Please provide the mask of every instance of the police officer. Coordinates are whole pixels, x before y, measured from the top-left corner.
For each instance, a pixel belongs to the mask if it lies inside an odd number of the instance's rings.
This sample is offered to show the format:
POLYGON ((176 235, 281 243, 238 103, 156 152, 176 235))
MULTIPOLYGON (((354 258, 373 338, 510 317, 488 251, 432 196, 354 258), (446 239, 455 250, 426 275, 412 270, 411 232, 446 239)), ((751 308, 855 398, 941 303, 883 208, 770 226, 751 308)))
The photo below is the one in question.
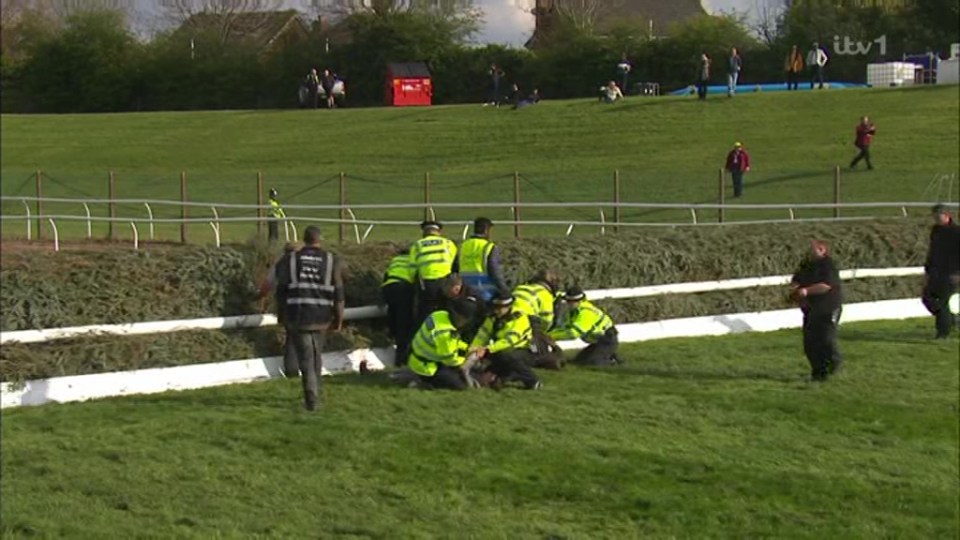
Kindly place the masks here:
POLYGON ((568 305, 565 324, 561 327, 550 332, 550 337, 555 340, 572 339, 581 339, 589 345, 579 352, 573 360, 575 364, 583 365, 606 366, 622 363, 617 355, 619 343, 617 330, 611 318, 599 308, 586 299, 584 291, 579 287, 574 286, 567 290, 564 297, 568 305))
MULTIPOLYGON (((260 288, 260 299, 265 298, 270 291, 274 291, 276 314, 278 325, 285 328, 286 314, 286 300, 288 292, 286 288, 276 286, 284 278, 290 266, 285 262, 285 258, 281 258, 274 266, 266 277, 260 288)), ((284 341, 284 353, 283 357, 284 367, 284 375, 289 378, 301 376, 296 355, 293 349, 293 341, 290 337, 289 333, 285 332, 284 341)), ((284 248, 284 255, 297 251, 299 245, 289 241, 284 248)))
POLYGON ((391 260, 384 274, 381 286, 381 292, 387 308, 388 329, 396 345, 395 362, 397 366, 405 366, 409 353, 410 340, 415 329, 413 325, 415 290, 414 283, 414 270, 411 263, 408 249, 401 249, 391 260))
POLYGON ((410 251, 410 260, 414 267, 420 290, 417 302, 417 321, 418 325, 425 319, 430 312, 441 308, 443 301, 443 288, 444 280, 449 274, 457 272, 457 247, 455 243, 441 235, 442 225, 435 221, 424 221, 421 225, 423 237, 412 244, 410 251))
POLYGON ((519 286, 513 290, 513 296, 515 300, 514 309, 523 313, 529 317, 533 331, 533 342, 531 346, 536 359, 535 366, 556 369, 561 367, 563 360, 563 354, 549 336, 549 331, 554 323, 554 306, 557 278, 555 274, 548 270, 540 270, 530 282, 519 286))
POLYGON ((489 363, 488 370, 496 376, 496 387, 502 386, 503 383, 514 379, 520 381, 525 389, 540 389, 542 385, 530 366, 533 362, 533 354, 529 349, 533 335, 528 315, 513 309, 514 299, 510 296, 497 296, 492 301, 492 315, 485 319, 471 345, 471 352, 475 352, 478 358, 485 358, 489 363))
POLYGON ((303 235, 305 246, 298 251, 285 254, 281 262, 289 266, 277 285, 286 289, 286 326, 300 369, 306 409, 312 411, 317 408, 319 395, 319 378, 322 372, 322 352, 327 331, 331 329, 338 331, 342 330, 344 307, 344 291, 341 264, 338 258, 320 246, 321 238, 320 230, 314 226, 307 226, 303 235))
POLYGON ((460 331, 470 324, 475 313, 475 305, 468 301, 455 301, 446 309, 437 310, 430 313, 418 330, 413 340, 411 353, 408 360, 408 367, 427 388, 461 390, 468 389, 467 375, 462 369, 465 365, 469 346, 462 338, 460 331))
POLYGON ((463 242, 459 251, 459 271, 465 283, 479 291, 483 302, 488 302, 496 295, 509 295, 509 291, 503 279, 499 248, 489 239, 493 221, 484 217, 475 218, 473 227, 474 231, 472 237, 463 242))
POLYGON ((842 358, 836 342, 837 328, 842 310, 842 292, 839 274, 830 256, 829 247, 824 241, 812 240, 808 257, 800 266, 791 281, 791 298, 799 304, 803 314, 803 348, 811 367, 811 381, 824 381, 841 368, 842 358))
POLYGON ((943 339, 949 336, 955 323, 953 314, 948 305, 950 299, 957 291, 957 284, 960 277, 960 229, 944 205, 937 205, 932 209, 935 223, 931 229, 928 253, 924 268, 926 276, 922 296, 925 307, 935 316, 936 338, 943 339))
POLYGON ((284 220, 286 217, 284 212, 278 200, 278 193, 276 189, 271 188, 269 191, 269 199, 271 220, 268 223, 268 238, 270 241, 274 241, 278 240, 278 230, 280 220, 284 220))

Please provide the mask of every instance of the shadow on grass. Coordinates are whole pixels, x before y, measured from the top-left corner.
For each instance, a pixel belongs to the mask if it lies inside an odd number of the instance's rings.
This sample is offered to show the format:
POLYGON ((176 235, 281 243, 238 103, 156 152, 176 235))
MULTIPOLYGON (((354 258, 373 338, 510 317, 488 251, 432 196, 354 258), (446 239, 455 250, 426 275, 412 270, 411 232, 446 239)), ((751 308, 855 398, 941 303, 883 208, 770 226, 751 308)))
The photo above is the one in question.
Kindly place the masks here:
POLYGON ((712 380, 760 380, 784 383, 795 383, 802 380, 804 373, 790 374, 774 373, 765 371, 751 370, 723 371, 710 371, 694 369, 676 369, 647 365, 632 365, 628 363, 624 366, 611 368, 586 368, 594 371, 609 374, 619 377, 626 376, 643 376, 679 380, 695 381, 712 380))

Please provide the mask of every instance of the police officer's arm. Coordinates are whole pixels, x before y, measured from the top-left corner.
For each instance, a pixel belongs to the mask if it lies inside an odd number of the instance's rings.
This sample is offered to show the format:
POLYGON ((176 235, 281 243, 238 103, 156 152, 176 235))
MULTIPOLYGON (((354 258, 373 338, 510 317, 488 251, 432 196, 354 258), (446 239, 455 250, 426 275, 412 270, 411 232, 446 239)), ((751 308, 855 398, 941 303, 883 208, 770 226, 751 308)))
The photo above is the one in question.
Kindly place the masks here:
POLYGON ((802 296, 813 296, 825 294, 832 290, 836 277, 835 278, 836 271, 831 261, 825 260, 818 264, 811 278, 815 283, 799 288, 798 293, 802 296))
POLYGON ((524 329, 524 322, 529 326, 529 322, 523 321, 519 318, 514 318, 506 323, 504 330, 504 337, 494 341, 487 346, 487 350, 491 355, 509 349, 516 348, 521 341, 524 329))
POLYGON ((345 299, 345 293, 342 272, 343 274, 342 263, 339 257, 335 257, 334 262, 334 283, 335 305, 336 316, 335 331, 342 330, 344 321, 345 299))
POLYGON ((492 337, 493 325, 493 317, 487 317, 484 321, 470 345, 469 350, 473 351, 481 349, 486 347, 492 337))
POLYGON ((567 322, 564 327, 551 330, 547 335, 551 338, 555 340, 576 339, 580 337, 586 332, 577 326, 577 321, 579 313, 570 313, 567 319, 567 322))
POLYGON ((506 285, 503 277, 502 268, 500 261, 500 252, 498 246, 494 246, 489 254, 487 263, 488 275, 491 280, 501 294, 509 294, 509 289, 506 285))
POLYGON ((419 250, 419 243, 413 242, 409 249, 409 262, 410 266, 413 270, 412 277, 415 283, 419 277, 419 267, 417 263, 418 256, 419 250))
POLYGON ((458 335, 454 332, 450 330, 450 335, 444 336, 435 335, 436 347, 435 351, 438 357, 442 358, 441 363, 455 367, 460 366, 466 359, 466 353, 469 347, 468 344, 459 339, 458 335))
POLYGON ((451 273, 455 274, 459 273, 459 264, 458 249, 456 243, 448 240, 450 245, 449 246, 450 251, 452 256, 451 273))

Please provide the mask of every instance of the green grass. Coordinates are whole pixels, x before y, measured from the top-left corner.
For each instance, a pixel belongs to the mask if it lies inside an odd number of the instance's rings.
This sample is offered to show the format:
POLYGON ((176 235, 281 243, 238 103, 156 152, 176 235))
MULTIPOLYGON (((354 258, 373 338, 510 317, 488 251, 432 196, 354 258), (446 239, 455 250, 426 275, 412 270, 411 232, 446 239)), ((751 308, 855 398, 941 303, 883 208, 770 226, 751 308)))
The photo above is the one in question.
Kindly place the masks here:
MULTIPOLYGON (((187 171, 191 200, 227 203, 256 203, 256 171, 264 172, 266 187, 277 186, 284 201, 308 204, 337 204, 339 171, 347 173, 347 199, 351 204, 422 202, 424 173, 431 172, 434 202, 513 202, 513 171, 520 171, 522 201, 612 201, 612 171, 620 169, 624 202, 716 202, 717 172, 734 140, 743 141, 753 156, 754 170, 749 175, 745 203, 832 202, 834 165, 846 165, 853 155, 853 128, 861 114, 870 114, 879 126, 874 148, 876 172, 843 173, 843 201, 925 201, 958 197, 960 114, 956 87, 929 88, 752 94, 700 103, 690 97, 636 98, 612 107, 587 100, 547 102, 520 111, 498 110, 473 105, 407 109, 378 108, 328 111, 248 111, 81 115, 7 115, 2 118, 2 194, 33 195, 33 172, 45 171, 44 196, 107 196, 107 171, 116 171, 118 198, 179 199, 179 172, 187 171), (941 175, 953 175, 952 195, 945 184, 933 181, 941 175)), ((524 219, 598 220, 599 208, 524 211, 524 219)), ((683 221, 691 219, 686 211, 624 211, 626 221, 683 221)), ((360 218, 415 220, 422 215, 419 211, 358 211, 360 218)), ((787 218, 787 212, 765 213, 730 210, 728 219, 787 218)), ((252 226, 227 225, 223 229, 230 240, 245 240, 252 232, 252 226)), ((371 238, 411 237, 416 231, 377 227, 371 238)), ((147 212, 141 205, 118 208, 119 215, 145 220, 147 212)), ((439 216, 447 220, 472 218, 475 211, 441 210, 439 216)), ((201 223, 191 228, 192 238, 210 241, 210 227, 201 223)), ((46 212, 83 214, 77 206, 48 205, 46 212)), ((176 225, 156 228, 161 239, 179 239, 176 225)), ((526 230, 530 234, 563 234, 564 225, 526 230)), ((23 223, 6 223, 5 236, 23 235, 23 223)), ((483 211, 495 219, 509 219, 509 209, 483 211)), ((156 208, 157 216, 178 217, 178 210, 156 208)), ((68 236, 82 235, 83 225, 65 227, 68 236)), ((806 210, 796 217, 826 216, 827 212, 806 210)), ((130 225, 120 224, 119 235, 130 238, 130 225)), ((4 205, 7 213, 23 213, 22 206, 4 205)), ((93 206, 94 214, 107 215, 104 206, 93 206)), ((95 236, 105 236, 106 226, 97 226, 95 236)), ((196 209, 198 216, 213 216, 208 209, 196 209)), ((701 220, 716 219, 710 211, 701 220)))
POLYGON ((537 394, 512 390, 461 394, 413 391, 389 386, 382 376, 328 378, 326 408, 315 416, 298 410, 299 384, 288 381, 5 411, 2 427, 2 530, 5 537, 154 538, 663 538, 667 537, 956 538, 958 533, 958 341, 931 341, 932 321, 926 320, 844 325, 840 333, 847 369, 843 375, 823 386, 802 382, 806 370, 797 331, 727 337, 660 341, 627 348, 628 366, 609 370, 576 369, 545 374, 546 388, 537 394))

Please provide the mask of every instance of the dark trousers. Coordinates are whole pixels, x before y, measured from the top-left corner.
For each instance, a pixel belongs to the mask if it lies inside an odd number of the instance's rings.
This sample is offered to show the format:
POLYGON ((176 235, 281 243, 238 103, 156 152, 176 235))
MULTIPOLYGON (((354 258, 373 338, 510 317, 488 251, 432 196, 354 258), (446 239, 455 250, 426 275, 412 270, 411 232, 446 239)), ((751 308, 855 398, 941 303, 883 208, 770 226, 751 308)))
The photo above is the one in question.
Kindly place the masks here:
POLYGON ((443 308, 445 300, 443 292, 444 278, 432 280, 422 280, 420 286, 417 296, 416 315, 416 321, 411 333, 416 332, 430 313, 443 308))
POLYGON ((615 357, 619 346, 619 342, 616 330, 611 328, 596 342, 588 346, 577 354, 573 361, 577 365, 603 366, 615 365, 619 360, 615 357))
POLYGON ((279 220, 273 218, 268 221, 268 238, 270 241, 274 241, 278 240, 278 236, 279 220))
POLYGON ((283 362, 284 377, 291 378, 300 376, 300 371, 298 357, 295 348, 294 341, 291 337, 291 332, 289 330, 285 331, 283 362))
POLYGON ((834 312, 822 313, 809 312, 804 315, 803 324, 803 348, 811 368, 811 376, 813 380, 826 380, 828 376, 839 370, 842 364, 842 358, 836 342, 837 326, 843 309, 838 309, 834 312))
POLYGON ((850 168, 854 168, 861 160, 864 160, 866 164, 868 169, 873 169, 870 157, 870 146, 864 146, 860 148, 860 151, 850 164, 850 168))
POLYGON ((734 191, 734 197, 737 198, 741 197, 743 192, 743 178, 744 174, 742 170, 737 169, 730 172, 732 178, 734 191))
POLYGON ((491 355, 489 359, 490 364, 489 371, 493 372, 502 381, 517 380, 521 382, 525 388, 530 389, 534 388, 539 381, 531 366, 533 362, 533 355, 528 349, 509 349, 491 355))
POLYGON ((491 103, 499 106, 501 101, 500 85, 500 81, 498 79, 494 79, 492 84, 491 103))
POLYGON ((787 71, 787 90, 798 90, 799 78, 799 73, 794 71, 787 71))
POLYGON ((948 302, 951 296, 957 292, 957 288, 948 277, 928 276, 927 284, 924 289, 922 299, 923 303, 930 313, 935 316, 936 337, 941 338, 949 336, 955 324, 955 318, 949 309, 948 302))
POLYGON ((811 73, 810 88, 813 89, 815 81, 819 83, 819 88, 822 89, 824 88, 824 68, 818 65, 814 65, 811 69, 811 73))
POLYGON ((322 359, 321 354, 324 346, 326 335, 326 330, 310 330, 288 329, 288 339, 293 340, 293 348, 300 371, 305 405, 308 410, 312 410, 317 406, 320 388, 320 379, 322 371, 322 359))
POLYGON ((441 364, 439 364, 437 370, 433 376, 429 376, 419 375, 420 380, 431 389, 467 390, 468 386, 459 369, 441 364))
POLYGON ((387 315, 388 329, 396 345, 395 365, 400 366, 406 365, 409 354, 411 339, 416 329, 413 328, 414 318, 415 287, 411 284, 398 282, 387 285, 381 289, 384 300, 387 306, 387 315))
POLYGON ((699 79, 697 83, 697 95, 700 100, 705 100, 707 96, 708 87, 709 81, 703 79, 699 79))

